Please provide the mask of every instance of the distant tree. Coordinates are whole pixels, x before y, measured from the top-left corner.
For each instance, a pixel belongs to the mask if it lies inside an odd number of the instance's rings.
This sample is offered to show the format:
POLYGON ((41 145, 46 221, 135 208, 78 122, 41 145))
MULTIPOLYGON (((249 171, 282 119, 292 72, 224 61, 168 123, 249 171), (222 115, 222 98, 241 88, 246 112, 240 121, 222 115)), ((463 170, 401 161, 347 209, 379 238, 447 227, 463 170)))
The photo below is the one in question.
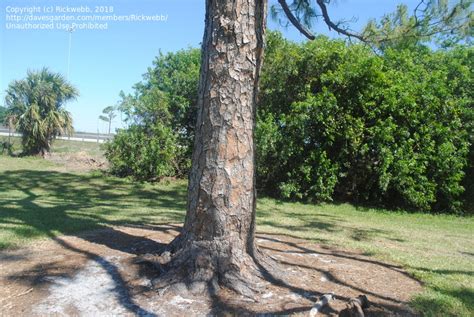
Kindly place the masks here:
POLYGON ((6 124, 5 123, 5 122, 7 115, 7 108, 0 106, 0 125, 6 124))
POLYGON ((102 112, 104 114, 99 116, 99 119, 108 123, 108 134, 112 133, 111 132, 111 125, 112 121, 116 116, 116 108, 112 106, 107 106, 109 107, 104 108, 102 112))
POLYGON ((7 87, 5 101, 8 108, 8 112, 15 124, 15 128, 22 133, 22 138, 23 150, 25 154, 45 156, 50 150, 52 142, 57 136, 72 133, 73 128, 71 115, 68 111, 64 109, 64 104, 69 101, 75 99, 78 95, 77 89, 73 86, 60 74, 52 72, 46 68, 36 71, 28 71, 26 79, 14 81, 7 87))

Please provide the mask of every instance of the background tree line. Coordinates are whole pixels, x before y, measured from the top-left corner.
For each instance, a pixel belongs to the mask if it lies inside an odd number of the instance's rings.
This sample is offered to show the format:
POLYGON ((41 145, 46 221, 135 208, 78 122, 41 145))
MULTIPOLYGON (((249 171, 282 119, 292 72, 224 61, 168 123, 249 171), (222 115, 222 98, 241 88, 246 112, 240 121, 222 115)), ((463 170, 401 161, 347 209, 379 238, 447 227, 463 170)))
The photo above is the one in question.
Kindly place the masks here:
MULTIPOLYGON (((257 162, 257 185, 260 192, 274 197, 318 202, 340 200, 417 210, 455 212, 472 211, 473 183, 473 82, 472 78, 473 48, 464 46, 434 51, 422 45, 410 45, 409 49, 386 47, 379 56, 363 45, 350 45, 342 41, 319 37, 315 41, 299 44, 286 40, 279 33, 269 32, 267 39, 266 55, 262 74, 256 124, 257 162)), ((150 181, 170 176, 185 177, 190 166, 200 64, 200 50, 188 49, 173 53, 159 54, 131 95, 121 94, 120 108, 129 127, 119 131, 114 140, 106 145, 106 154, 114 174, 150 181)))

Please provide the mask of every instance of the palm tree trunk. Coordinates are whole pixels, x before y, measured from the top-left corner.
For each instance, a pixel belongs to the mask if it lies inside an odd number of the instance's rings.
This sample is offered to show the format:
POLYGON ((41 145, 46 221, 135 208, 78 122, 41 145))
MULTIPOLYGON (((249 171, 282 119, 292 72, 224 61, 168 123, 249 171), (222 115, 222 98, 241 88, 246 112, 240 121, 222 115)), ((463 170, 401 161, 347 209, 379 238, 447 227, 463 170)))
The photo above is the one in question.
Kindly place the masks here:
POLYGON ((8 128, 8 132, 9 130, 8 135, 8 142, 11 146, 11 126, 9 123, 8 128))

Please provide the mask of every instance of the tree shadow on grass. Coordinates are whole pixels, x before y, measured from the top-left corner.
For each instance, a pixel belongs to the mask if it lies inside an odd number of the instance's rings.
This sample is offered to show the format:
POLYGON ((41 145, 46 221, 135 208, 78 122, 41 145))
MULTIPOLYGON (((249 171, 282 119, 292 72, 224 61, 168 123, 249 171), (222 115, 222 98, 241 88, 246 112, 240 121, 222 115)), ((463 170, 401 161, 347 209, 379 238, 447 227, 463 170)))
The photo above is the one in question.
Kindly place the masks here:
MULTIPOLYGON (((294 213, 283 210, 279 207, 275 207, 270 210, 266 209, 257 210, 257 221, 258 225, 264 225, 285 230, 290 230, 293 232, 307 232, 312 233, 316 232, 335 233, 346 230, 353 241, 369 242, 378 238, 382 238, 387 240, 399 242, 405 242, 404 238, 396 237, 396 233, 390 230, 376 228, 354 227, 352 223, 347 223, 344 218, 336 214, 330 214, 318 212, 296 212, 294 213), (297 224, 289 224, 281 219, 275 219, 274 215, 275 213, 280 217, 295 220, 297 224)), ((312 240, 317 240, 322 243, 327 243, 328 241, 318 238, 312 238, 312 240)))
MULTIPOLYGON (((171 186, 164 189, 154 188, 144 188, 116 179, 84 174, 74 174, 46 171, 19 170, 0 173, 0 230, 8 231, 19 239, 39 237, 50 237, 64 248, 85 256, 99 265, 105 270, 115 284, 114 292, 119 303, 128 311, 138 315, 154 316, 154 314, 143 309, 134 302, 127 285, 116 266, 100 255, 73 246, 57 236, 61 235, 100 229, 104 230, 105 236, 81 234, 81 238, 114 249, 133 254, 141 254, 162 249, 164 244, 142 237, 134 236, 118 230, 114 230, 110 225, 123 224, 138 226, 145 221, 153 227, 153 215, 149 214, 151 209, 162 210, 161 217, 173 222, 182 222, 185 201, 181 187, 171 186), (142 206, 143 202, 149 207, 150 211, 140 212, 133 207, 142 206), (133 220, 131 215, 125 213, 133 211, 133 220)), ((54 277, 54 272, 59 270, 60 263, 52 263, 47 267, 42 266, 9 278, 31 285, 36 285, 47 282, 44 276, 54 277)), ((70 277, 76 270, 72 270, 56 277, 70 277)), ((165 227, 155 226, 155 230, 165 230, 165 227)), ((179 230, 167 226, 166 230, 179 230)), ((12 244, 4 243, 2 247, 8 247, 12 244)))
MULTIPOLYGON (((134 303, 128 287, 121 276, 116 266, 98 255, 69 245, 56 236, 63 234, 70 234, 93 229, 106 229, 108 236, 91 238, 81 234, 81 238, 132 254, 140 254, 158 250, 164 246, 152 240, 135 236, 116 230, 110 229, 109 225, 122 225, 143 228, 143 223, 147 223, 147 229, 160 230, 174 230, 179 231, 179 227, 173 228, 159 226, 151 212, 159 213, 162 219, 176 223, 182 222, 184 216, 186 193, 183 185, 173 185, 161 188, 132 183, 113 178, 105 178, 99 175, 73 174, 50 171, 19 170, 0 173, 0 229, 8 231, 21 238, 44 236, 50 237, 71 251, 83 254, 103 267, 114 281, 118 288, 124 289, 118 296, 122 305, 131 312, 148 314, 134 303), (110 243, 117 240, 121 243, 110 243)), ((286 226, 270 219, 267 225, 293 230, 311 230, 315 228, 329 232, 334 232, 341 229, 341 216, 314 213, 311 218, 301 216, 304 224, 300 226, 286 226)), ((381 235, 388 236, 391 232, 373 231, 368 232, 363 229, 354 229, 353 240, 369 240, 374 236, 381 235)), ((308 294, 307 290, 295 288, 267 272, 266 276, 268 280, 299 294, 308 294)), ((469 306, 469 298, 473 293, 460 290, 448 290, 450 296, 459 298, 469 306)), ((308 310, 310 306, 272 313, 287 314, 308 310)), ((229 303, 215 301, 218 306, 238 311, 238 307, 233 306, 229 303)), ((38 282, 32 273, 29 282, 33 283, 38 282)), ((264 218, 271 219, 269 211, 264 212, 264 218)), ((310 252, 310 250, 300 245, 301 252, 310 252)), ((309 295, 314 299, 320 294, 314 292, 309 295)), ((364 259, 372 263, 377 261, 364 259)), ((401 269, 394 265, 393 269, 401 269)), ((332 254, 334 256, 348 256, 332 254)))
MULTIPOLYGON (((179 227, 159 226, 154 221, 150 211, 155 210, 171 222, 182 222, 186 199, 184 186, 150 187, 134 184, 114 178, 105 178, 99 175, 75 174, 47 171, 18 170, 0 173, 0 196, 5 198, 0 203, 0 228, 7 230, 22 238, 41 236, 50 237, 64 248, 85 256, 103 268, 115 283, 115 296, 122 306, 130 312, 141 315, 153 315, 135 303, 130 289, 115 264, 98 254, 74 246, 58 236, 92 230, 96 233, 103 229, 104 235, 77 234, 80 238, 131 254, 156 253, 165 245, 147 238, 135 236, 109 227, 118 224, 134 227, 143 228, 143 223, 147 223, 147 228, 157 230, 172 230, 179 231, 179 227), (143 212, 143 206, 150 210, 143 212)), ((291 292, 304 296, 314 302, 320 294, 287 283, 267 270, 264 265, 259 264, 259 268, 266 279, 273 284, 286 288, 291 292)), ((14 280, 22 279, 25 284, 36 285, 49 282, 41 276, 54 276, 55 267, 62 263, 52 263, 49 268, 39 267, 30 272, 22 272, 21 276, 10 276, 14 280)), ((323 222, 313 218, 306 224, 306 228, 313 227, 331 232, 338 229, 336 219, 325 216, 323 222)), ((218 305, 220 309, 246 312, 243 308, 221 301, 218 305)), ((302 307, 273 313, 293 313, 310 309, 310 307, 302 307)), ((76 270, 72 270, 58 277, 72 277, 76 270)))
MULTIPOLYGON (((358 255, 338 251, 328 250, 325 252, 321 250, 315 250, 291 241, 284 241, 266 236, 258 235, 259 239, 267 240, 273 242, 288 246, 292 248, 291 252, 294 253, 310 254, 327 255, 338 258, 342 258, 364 263, 380 266, 404 275, 408 278, 415 280, 412 276, 407 273, 399 266, 365 258, 358 255)), ((298 266, 303 268, 316 270, 322 273, 332 281, 340 285, 342 285, 358 291, 364 294, 368 294, 375 297, 397 303, 399 303, 399 300, 371 292, 365 289, 360 288, 355 285, 350 285, 336 277, 329 271, 307 266, 297 263, 291 263, 282 261, 282 264, 293 266, 298 266)), ((260 246, 260 248, 272 251, 281 252, 279 249, 266 246, 260 246)))
POLYGON ((473 312, 474 310, 474 289, 470 288, 471 289, 464 287, 466 288, 452 289, 436 289, 436 290, 445 295, 453 297, 459 300, 466 306, 469 311, 473 312))
MULTIPOLYGON (((313 254, 311 253, 327 255, 344 258, 361 262, 364 262, 372 264, 379 265, 392 269, 411 277, 409 274, 404 271, 401 266, 387 263, 350 254, 351 253, 345 252, 343 253, 321 246, 322 249, 327 249, 327 253, 320 250, 317 251, 304 246, 305 245, 300 244, 290 241, 283 241, 279 239, 272 238, 268 236, 262 236, 262 234, 267 235, 272 235, 289 237, 295 239, 302 239, 295 236, 284 234, 275 234, 264 232, 258 232, 260 233, 256 236, 260 239, 268 240, 273 242, 285 244, 301 251, 290 251, 293 253, 299 253, 313 254)), ((262 246, 262 248, 268 249, 272 250, 271 248, 262 246)), ((277 249, 273 249, 275 251, 280 251, 277 249)))
POLYGON ((66 234, 88 230, 97 229, 107 225, 121 224, 125 223, 138 225, 144 223, 153 224, 156 217, 160 219, 175 223, 182 222, 184 216, 185 202, 185 193, 182 186, 170 186, 162 189, 157 187, 145 188, 141 185, 133 184, 114 178, 105 178, 99 175, 75 174, 47 171, 18 170, 0 174, 0 225, 2 230, 10 231, 20 238, 66 234))
POLYGON ((446 312, 445 316, 453 316, 453 314, 448 312, 459 311, 459 307, 452 307, 459 304, 453 303, 452 298, 464 305, 467 312, 466 316, 470 316, 469 313, 474 311, 474 292, 472 288, 457 288, 455 289, 451 288, 435 287, 432 289, 437 292, 436 296, 430 293, 415 297, 412 301, 412 305, 416 308, 421 311, 427 316, 441 316, 441 312, 446 312))

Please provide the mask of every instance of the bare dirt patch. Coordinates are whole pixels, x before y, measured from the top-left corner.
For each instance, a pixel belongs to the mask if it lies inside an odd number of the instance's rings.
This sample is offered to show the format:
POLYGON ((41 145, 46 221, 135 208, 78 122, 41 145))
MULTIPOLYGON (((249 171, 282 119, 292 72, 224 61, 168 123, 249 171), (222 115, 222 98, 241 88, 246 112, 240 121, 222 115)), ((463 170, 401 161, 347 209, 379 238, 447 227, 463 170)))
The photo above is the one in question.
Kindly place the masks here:
POLYGON ((137 255, 149 253, 162 247, 175 237, 181 227, 173 225, 143 227, 121 226, 106 228, 75 236, 64 236, 41 241, 22 249, 1 251, 0 256, 0 310, 3 316, 50 316, 60 315, 87 316, 108 315, 135 316, 192 316, 234 314, 240 315, 277 314, 307 315, 320 295, 334 292, 335 298, 318 316, 336 316, 345 306, 349 298, 362 294, 366 294, 372 304, 365 316, 414 316, 407 303, 411 296, 421 291, 421 285, 397 266, 381 262, 354 252, 333 249, 291 237, 261 233, 257 235, 257 243, 262 251, 279 262, 285 271, 284 276, 274 276, 268 271, 268 280, 274 283, 254 301, 225 291, 221 292, 218 297, 208 298, 194 296, 185 290, 175 294, 162 294, 151 287, 151 281, 157 274, 151 266, 136 263, 137 255))
POLYGON ((108 164, 107 160, 103 157, 93 156, 83 151, 71 153, 52 153, 45 158, 52 162, 62 165, 65 170, 69 172, 86 172, 94 170, 102 170, 107 168, 108 164))

